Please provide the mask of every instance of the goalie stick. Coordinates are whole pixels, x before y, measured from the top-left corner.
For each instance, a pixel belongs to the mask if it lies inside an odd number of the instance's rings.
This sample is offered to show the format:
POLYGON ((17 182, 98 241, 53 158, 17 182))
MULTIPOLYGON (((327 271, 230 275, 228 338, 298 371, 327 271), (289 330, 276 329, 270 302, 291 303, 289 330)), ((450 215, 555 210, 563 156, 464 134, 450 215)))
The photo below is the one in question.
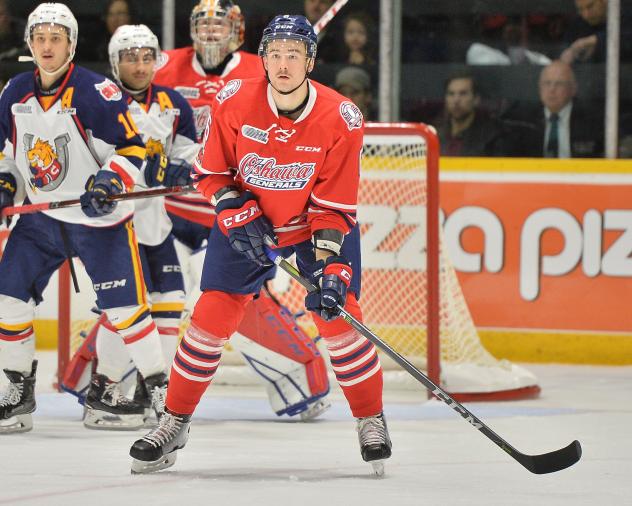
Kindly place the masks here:
MULTIPOLYGON (((547 453, 535 455, 524 454, 519 451, 494 431, 418 369, 410 362, 339 305, 336 306, 345 321, 401 366, 405 370, 426 387, 429 391, 459 414, 464 419, 488 438, 529 471, 535 474, 545 474, 555 472, 570 467, 580 459, 582 451, 579 441, 575 440, 566 447, 547 453)), ((274 251, 266 246, 266 252, 271 261, 288 274, 309 292, 318 291, 317 287, 301 275, 297 269, 274 251)))
MULTIPOLYGON (((80 205, 80 199, 70 199, 72 200, 57 201, 6 207, 2 211, 2 218, 15 215, 24 214, 31 214, 42 211, 78 206, 80 205)), ((196 191, 192 184, 184 186, 179 186, 125 193, 113 195, 107 198, 108 201, 119 201, 140 199, 186 193, 196 191)))

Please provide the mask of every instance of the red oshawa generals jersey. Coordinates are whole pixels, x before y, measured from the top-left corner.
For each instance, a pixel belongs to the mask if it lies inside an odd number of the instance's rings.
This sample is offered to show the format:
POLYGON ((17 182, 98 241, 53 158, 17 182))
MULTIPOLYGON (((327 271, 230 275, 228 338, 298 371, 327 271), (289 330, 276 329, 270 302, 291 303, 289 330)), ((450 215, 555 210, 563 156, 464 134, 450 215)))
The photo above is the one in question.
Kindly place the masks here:
POLYGON ((309 100, 301 116, 294 121, 278 114, 266 77, 254 79, 230 81, 217 96, 218 104, 203 147, 194 166, 197 189, 209 199, 218 189, 231 184, 254 193, 264 214, 272 223, 279 238, 280 247, 311 239, 313 232, 320 229, 336 229, 346 234, 355 223, 360 159, 364 130, 362 114, 354 104, 330 88, 309 80, 309 100))
MULTIPOLYGON (((263 75, 263 67, 259 56, 241 51, 234 52, 224 69, 221 75, 207 74, 197 59, 194 48, 192 46, 162 52, 157 72, 154 78, 154 83, 173 88, 186 98, 193 109, 197 137, 199 142, 207 124, 211 117, 211 112, 215 105, 215 97, 218 92, 229 80, 257 77, 263 75)), ((194 193, 183 195, 166 197, 166 207, 169 212, 188 220, 211 228, 214 221, 214 212, 207 199, 199 194, 194 193)))

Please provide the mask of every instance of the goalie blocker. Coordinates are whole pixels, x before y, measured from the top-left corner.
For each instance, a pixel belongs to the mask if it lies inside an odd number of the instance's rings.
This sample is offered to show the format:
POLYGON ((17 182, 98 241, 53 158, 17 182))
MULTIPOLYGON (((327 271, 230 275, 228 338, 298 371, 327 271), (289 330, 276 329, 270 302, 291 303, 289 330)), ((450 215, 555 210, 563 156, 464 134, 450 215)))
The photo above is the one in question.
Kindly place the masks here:
MULTIPOLYGON (((302 420, 314 419, 328 408, 330 404, 323 398, 330 392, 326 364, 314 341, 297 326, 294 316, 264 289, 247 307, 245 316, 237 332, 231 338, 232 346, 242 354, 247 364, 255 372, 258 379, 265 387, 273 411, 279 416, 300 416, 302 420)), ((88 390, 96 356, 96 338, 99 326, 106 322, 103 314, 88 334, 70 362, 63 376, 61 385, 64 390, 76 396, 82 405, 85 401, 85 397, 88 390)), ((122 388, 124 392, 130 389, 135 378, 133 362, 129 362, 129 369, 125 373, 122 388)))

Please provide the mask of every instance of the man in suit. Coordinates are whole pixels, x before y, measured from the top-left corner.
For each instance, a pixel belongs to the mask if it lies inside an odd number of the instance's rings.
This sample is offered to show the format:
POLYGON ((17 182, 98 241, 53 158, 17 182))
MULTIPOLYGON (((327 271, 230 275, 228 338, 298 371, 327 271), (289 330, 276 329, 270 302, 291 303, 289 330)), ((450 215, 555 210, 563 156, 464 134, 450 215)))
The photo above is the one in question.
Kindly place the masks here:
POLYGON ((557 60, 545 67, 540 74, 539 85, 540 100, 543 107, 540 111, 539 120, 536 126, 540 129, 539 138, 541 142, 535 155, 554 158, 589 157, 603 157, 603 120, 593 113, 580 105, 575 99, 577 92, 577 84, 574 72, 569 64, 557 60))

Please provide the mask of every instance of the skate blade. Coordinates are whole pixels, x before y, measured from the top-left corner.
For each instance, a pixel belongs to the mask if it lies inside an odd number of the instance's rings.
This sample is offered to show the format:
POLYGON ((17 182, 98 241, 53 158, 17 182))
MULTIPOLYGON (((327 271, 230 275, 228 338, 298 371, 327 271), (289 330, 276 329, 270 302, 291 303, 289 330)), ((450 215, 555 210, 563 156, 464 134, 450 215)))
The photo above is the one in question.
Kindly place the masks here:
POLYGON ((83 422, 85 427, 89 429, 96 430, 129 431, 138 430, 144 427, 144 420, 142 414, 136 415, 114 415, 105 411, 95 410, 88 408, 85 412, 85 416, 83 422))
POLYGON ((177 457, 177 452, 173 451, 157 460, 148 462, 135 459, 132 459, 131 474, 144 474, 153 473, 171 467, 175 464, 177 457))
POLYGON ((370 463, 372 467, 373 473, 376 477, 383 477, 385 473, 384 462, 383 460, 378 460, 374 461, 371 461, 370 463))
POLYGON ((25 414, 21 415, 18 415, 4 420, 0 420, 0 434, 6 434, 26 432, 32 430, 33 427, 32 416, 31 414, 25 414))

